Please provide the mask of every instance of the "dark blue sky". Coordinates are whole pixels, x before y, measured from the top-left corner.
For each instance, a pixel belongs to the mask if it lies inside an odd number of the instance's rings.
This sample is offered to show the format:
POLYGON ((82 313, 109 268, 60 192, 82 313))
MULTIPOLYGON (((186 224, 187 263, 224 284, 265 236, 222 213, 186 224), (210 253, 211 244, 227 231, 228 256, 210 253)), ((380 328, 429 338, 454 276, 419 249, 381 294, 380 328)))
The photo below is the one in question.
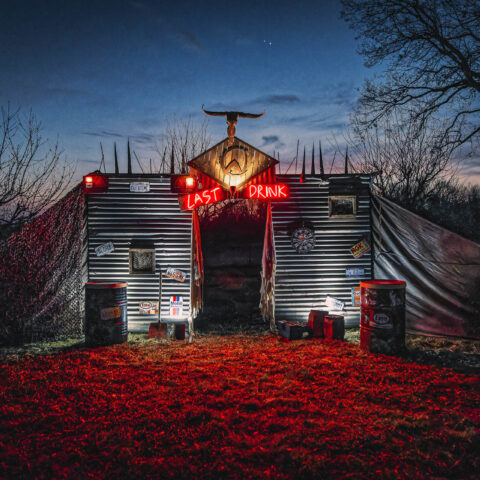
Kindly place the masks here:
MULTIPOLYGON (((341 143, 343 131, 357 96, 357 89, 372 72, 364 67, 362 59, 356 53, 356 43, 353 33, 339 17, 340 1, 212 1, 208 2, 131 0, 89 2, 71 1, 26 1, 2 2, 0 37, 0 103, 32 109, 42 121, 45 136, 55 140, 57 135, 69 159, 79 162, 78 173, 83 174, 97 167, 99 162, 99 142, 102 141, 108 162, 112 159, 113 141, 117 141, 120 157, 125 158, 126 138, 130 136, 133 147, 142 158, 156 157, 152 151, 153 139, 158 139, 167 119, 192 117, 195 122, 203 117, 200 108, 203 103, 210 109, 238 109, 255 112, 268 111, 261 120, 239 120, 237 136, 270 153, 279 149, 283 164, 294 155, 297 139, 311 147, 312 141, 322 140, 327 157, 334 137, 341 143)), ((226 136, 226 126, 222 118, 210 118, 209 130, 214 142, 226 136)))

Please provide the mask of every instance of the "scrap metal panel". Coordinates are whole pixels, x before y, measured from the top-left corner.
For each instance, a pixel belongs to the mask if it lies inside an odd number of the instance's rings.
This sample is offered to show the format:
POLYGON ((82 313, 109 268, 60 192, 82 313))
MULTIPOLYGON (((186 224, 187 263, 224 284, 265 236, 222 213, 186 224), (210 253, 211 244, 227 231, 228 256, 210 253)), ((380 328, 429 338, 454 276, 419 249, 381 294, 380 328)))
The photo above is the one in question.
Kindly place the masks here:
MULTIPOLYGON (((275 270, 275 320, 295 320, 306 321, 311 309, 326 309, 325 304, 326 294, 342 301, 345 305, 343 313, 347 325, 351 326, 359 324, 359 307, 352 306, 352 287, 359 286, 361 279, 371 278, 372 274, 370 252, 355 260, 349 249, 361 239, 370 237, 370 200, 369 189, 370 175, 354 175, 363 187, 357 195, 357 210, 355 218, 330 218, 328 201, 329 193, 329 182, 322 180, 320 176, 307 177, 302 184, 298 175, 277 175, 277 181, 288 185, 291 197, 286 201, 272 203, 272 219, 274 230, 274 238, 276 265, 275 270), (291 224, 303 219, 312 223, 315 231, 315 247, 309 254, 300 254, 292 247, 290 232, 291 224), (350 278, 346 277, 346 267, 364 267, 364 277, 350 278)), ((343 177, 336 174, 336 178, 343 177)))
POLYGON ((162 282, 161 319, 168 319, 170 312, 170 297, 179 296, 183 298, 183 317, 188 318, 190 311, 191 248, 192 216, 190 211, 181 211, 178 202, 178 195, 170 191, 170 176, 124 175, 109 175, 109 187, 107 193, 88 195, 88 273, 90 281, 119 281, 128 283, 128 322, 130 331, 147 331, 150 322, 157 320, 158 315, 139 314, 139 302, 159 300, 160 271, 163 275, 162 282), (155 273, 131 274, 129 268, 129 248, 139 242, 150 245, 155 249, 155 273), (165 277, 165 271, 169 265, 186 273, 185 281, 181 282, 165 277), (131 182, 149 182, 151 191, 142 193, 130 192, 131 182), (95 248, 112 241, 115 250, 103 256, 96 256, 95 248))

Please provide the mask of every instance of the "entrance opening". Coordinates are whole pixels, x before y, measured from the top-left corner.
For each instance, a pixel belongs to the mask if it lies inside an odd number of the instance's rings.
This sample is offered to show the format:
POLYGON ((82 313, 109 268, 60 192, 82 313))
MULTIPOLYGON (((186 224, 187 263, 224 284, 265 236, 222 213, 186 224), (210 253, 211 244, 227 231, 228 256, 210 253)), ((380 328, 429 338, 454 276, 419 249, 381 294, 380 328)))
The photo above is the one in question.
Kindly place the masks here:
POLYGON ((260 298, 262 257, 267 207, 266 203, 256 200, 229 200, 199 208, 199 216, 204 266, 204 280, 203 309, 196 319, 195 324, 197 330, 224 333, 244 331, 264 330, 267 326, 262 319, 259 308, 260 298))

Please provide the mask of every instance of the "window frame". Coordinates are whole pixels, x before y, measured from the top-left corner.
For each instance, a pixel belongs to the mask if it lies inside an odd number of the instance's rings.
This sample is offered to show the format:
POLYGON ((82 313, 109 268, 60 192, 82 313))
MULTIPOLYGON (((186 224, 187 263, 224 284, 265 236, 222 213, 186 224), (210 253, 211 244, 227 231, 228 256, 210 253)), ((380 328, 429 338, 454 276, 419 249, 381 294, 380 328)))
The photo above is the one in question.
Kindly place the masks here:
POLYGON ((136 275, 150 275, 156 273, 156 252, 154 247, 129 247, 129 273, 136 275), (152 269, 148 270, 140 270, 136 271, 133 267, 133 254, 136 252, 141 252, 146 253, 144 252, 152 253, 153 255, 152 269))
POLYGON ((329 195, 328 200, 328 210, 329 218, 356 218, 357 212, 357 200, 356 195, 329 195), (333 201, 338 200, 345 200, 348 199, 353 200, 353 214, 332 214, 333 201))

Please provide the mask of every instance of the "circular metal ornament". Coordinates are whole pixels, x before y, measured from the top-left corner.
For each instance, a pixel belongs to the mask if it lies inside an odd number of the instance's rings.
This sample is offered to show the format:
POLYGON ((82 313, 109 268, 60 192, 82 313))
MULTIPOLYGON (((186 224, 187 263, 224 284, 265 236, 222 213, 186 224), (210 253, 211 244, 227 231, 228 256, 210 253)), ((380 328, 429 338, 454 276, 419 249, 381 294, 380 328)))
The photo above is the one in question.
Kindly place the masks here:
POLYGON ((304 254, 308 253, 314 249, 315 243, 315 236, 313 228, 305 226, 301 226, 294 229, 291 236, 292 245, 297 253, 304 254))

